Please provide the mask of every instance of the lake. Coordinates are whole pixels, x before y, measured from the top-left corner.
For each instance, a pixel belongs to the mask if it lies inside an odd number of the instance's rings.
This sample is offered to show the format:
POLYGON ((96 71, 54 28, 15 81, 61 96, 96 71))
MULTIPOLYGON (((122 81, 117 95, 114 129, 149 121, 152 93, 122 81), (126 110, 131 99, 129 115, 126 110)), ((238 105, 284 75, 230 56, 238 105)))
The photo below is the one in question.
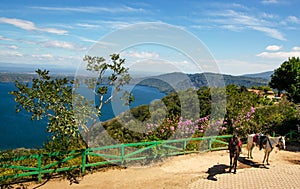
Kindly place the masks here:
MULTIPOLYGON (((14 83, 0 83, 0 121, 1 119, 0 128, 0 150, 8 149, 12 149, 24 147, 25 148, 40 148, 46 140, 49 135, 46 131, 47 120, 31 121, 31 115, 24 110, 16 114, 15 108, 16 104, 14 100, 14 96, 8 93, 11 91, 16 90, 14 83)), ((149 104, 156 99, 160 99, 166 95, 155 88, 144 86, 137 85, 132 88, 132 92, 135 98, 135 100, 130 107, 135 107, 144 104, 149 104)), ((117 108, 117 113, 113 107, 109 104, 104 104, 102 111, 102 116, 100 117, 101 121, 105 121, 114 117, 121 112, 118 112, 123 108, 117 108)))

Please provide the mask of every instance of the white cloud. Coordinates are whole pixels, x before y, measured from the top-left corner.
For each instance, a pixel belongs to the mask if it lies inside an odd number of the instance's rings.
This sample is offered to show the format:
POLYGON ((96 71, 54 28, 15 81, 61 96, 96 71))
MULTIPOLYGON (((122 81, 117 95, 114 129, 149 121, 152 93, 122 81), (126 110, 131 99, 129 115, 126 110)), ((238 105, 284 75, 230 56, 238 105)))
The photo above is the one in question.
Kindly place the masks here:
POLYGON ((14 49, 15 50, 19 48, 15 45, 9 45, 8 48, 10 49, 14 49))
POLYGON ((30 7, 30 8, 42 10, 53 11, 70 12, 74 12, 93 13, 97 13, 101 12, 110 13, 121 13, 126 12, 124 13, 141 12, 147 12, 143 9, 141 8, 135 8, 127 6, 106 7, 94 7, 90 6, 82 7, 84 6, 78 7, 48 7, 36 6, 34 7, 30 7))
POLYGON ((1 56, 14 57, 21 57, 25 56, 21 53, 17 51, 12 51, 8 50, 10 51, 0 51, 0 56, 3 57, 1 56))
POLYGON ((281 49, 283 47, 276 45, 270 45, 266 47, 266 50, 271 51, 277 51, 281 49))
POLYGON ((238 75, 254 73, 258 73, 266 71, 274 70, 274 66, 275 67, 278 65, 269 64, 259 63, 256 61, 252 61, 254 62, 240 60, 234 59, 221 59, 216 61, 221 72, 221 73, 234 75, 238 75))
POLYGON ((58 41, 54 40, 52 41, 47 41, 42 43, 42 46, 49 48, 61 48, 71 50, 86 50, 86 48, 82 47, 78 47, 78 46, 72 43, 64 41, 58 41))
POLYGON ((129 62, 129 64, 128 66, 130 71, 137 73, 141 73, 148 72, 163 74, 163 73, 178 72, 184 72, 188 73, 191 72, 195 72, 195 68, 194 70, 191 66, 191 64, 188 64, 187 61, 183 61, 179 62, 170 61, 159 59, 142 59, 144 60, 133 61, 129 62))
POLYGON ((126 58, 126 57, 137 58, 145 59, 150 58, 158 58, 159 56, 159 54, 154 52, 144 52, 131 51, 127 52, 123 52, 122 55, 123 56, 126 58))
POLYGON ((279 51, 281 48, 281 46, 273 45, 271 45, 267 47, 266 50, 271 51, 277 51, 275 52, 263 52, 256 55, 258 57, 272 59, 284 60, 289 58, 292 57, 300 57, 300 47, 297 46, 293 47, 291 51, 279 51))
POLYGON ((77 36, 76 35, 77 38, 84 42, 95 43, 99 42, 96 40, 90 39, 85 37, 77 36))
POLYGON ((287 19, 287 21, 293 23, 300 24, 300 19, 298 17, 294 16, 289 16, 287 19))
POLYGON ((6 37, 0 36, 0 40, 7 41, 12 41, 12 39, 6 37))
POLYGON ((256 56, 264 58, 277 59, 281 59, 279 60, 286 59, 287 59, 291 57, 300 57, 300 51, 292 51, 288 52, 280 51, 278 52, 263 52, 257 55, 256 56))
POLYGON ((266 12, 262 13, 262 17, 264 18, 271 19, 279 17, 278 16, 273 14, 265 13, 266 12))
POLYGON ((239 26, 233 25, 223 25, 222 28, 227 29, 233 31, 241 31, 243 28, 239 26))
POLYGON ((138 73, 138 72, 142 73, 146 72, 161 73, 159 74, 166 73, 174 72, 193 73, 199 73, 204 71, 202 70, 206 70, 202 64, 201 68, 196 64, 190 61, 186 60, 181 60, 175 61, 163 59, 157 59, 142 59, 134 61, 126 61, 126 63, 129 68, 129 70, 138 73))
POLYGON ((53 28, 49 28, 37 27, 34 23, 30 21, 13 18, 10 18, 0 17, 0 23, 4 23, 13 25, 14 26, 25 30, 32 31, 40 31, 45 32, 62 35, 67 34, 67 32, 66 30, 62 30, 53 28))
POLYGON ((266 33, 267 35, 271 37, 282 41, 286 41, 286 39, 281 32, 273 28, 266 27, 262 26, 250 26, 251 29, 252 27, 252 29, 266 33))
POLYGON ((266 4, 276 4, 280 2, 277 0, 262 0, 261 3, 266 4))
POLYGON ((55 57, 51 54, 42 54, 38 55, 32 54, 34 55, 30 55, 34 58, 43 59, 47 58, 45 59, 51 59, 55 57))
POLYGON ((81 23, 77 23, 76 26, 77 26, 88 29, 94 29, 101 28, 101 25, 99 24, 95 24, 81 23))
POLYGON ((226 10, 218 11, 213 11, 208 14, 208 16, 210 16, 209 22, 217 24, 219 27, 234 31, 240 31, 244 30, 249 29, 262 32, 271 37, 280 40, 284 41, 286 40, 284 36, 276 27, 278 24, 278 22, 272 20, 277 17, 275 16, 277 15, 272 15, 264 13, 258 13, 258 15, 251 15, 250 11, 246 12, 248 11, 241 12, 230 9, 226 10))
POLYGON ((300 47, 296 46, 291 49, 294 51, 300 51, 300 47))

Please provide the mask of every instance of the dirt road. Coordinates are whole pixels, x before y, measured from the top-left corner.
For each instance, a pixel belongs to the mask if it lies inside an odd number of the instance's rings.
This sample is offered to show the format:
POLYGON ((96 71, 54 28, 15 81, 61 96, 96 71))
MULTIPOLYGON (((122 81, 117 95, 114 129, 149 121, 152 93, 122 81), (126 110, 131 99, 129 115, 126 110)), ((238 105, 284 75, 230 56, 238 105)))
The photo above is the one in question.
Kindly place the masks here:
POLYGON ((262 166, 259 164, 263 158, 263 152, 255 148, 253 152, 254 159, 249 161, 246 157, 246 149, 243 150, 239 160, 237 174, 227 174, 229 162, 229 155, 227 151, 223 151, 200 153, 174 157, 168 159, 162 162, 146 167, 130 167, 126 169, 112 169, 105 171, 97 172, 86 176, 80 180, 79 184, 74 184, 70 185, 70 182, 66 180, 51 180, 41 185, 35 184, 31 184, 28 188, 53 189, 67 188, 86 189, 139 189, 160 189, 203 188, 207 189, 212 188, 252 188, 270 188, 274 189, 279 188, 300 188, 300 152, 284 151, 273 151, 270 156, 270 166, 262 166))

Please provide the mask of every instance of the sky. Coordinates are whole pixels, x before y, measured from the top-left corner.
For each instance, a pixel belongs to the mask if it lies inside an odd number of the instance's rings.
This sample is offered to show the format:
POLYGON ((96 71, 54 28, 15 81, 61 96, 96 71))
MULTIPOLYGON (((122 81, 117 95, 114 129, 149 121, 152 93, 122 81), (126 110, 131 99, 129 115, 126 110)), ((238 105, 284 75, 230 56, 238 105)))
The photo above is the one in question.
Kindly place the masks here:
POLYGON ((161 0, 141 1, 133 0, 120 1, 58 0, 41 0, 37 1, 29 0, 2 0, 0 10, 0 63, 2 67, 46 68, 60 70, 75 70, 82 69, 84 55, 104 56, 108 53, 120 53, 122 58, 125 58, 130 70, 142 73, 147 72, 167 72, 180 71, 190 73, 209 71, 235 75, 272 71, 277 68, 290 57, 300 56, 300 15, 299 11, 300 1, 296 0, 285 1, 287 0, 213 1, 173 1, 161 0))

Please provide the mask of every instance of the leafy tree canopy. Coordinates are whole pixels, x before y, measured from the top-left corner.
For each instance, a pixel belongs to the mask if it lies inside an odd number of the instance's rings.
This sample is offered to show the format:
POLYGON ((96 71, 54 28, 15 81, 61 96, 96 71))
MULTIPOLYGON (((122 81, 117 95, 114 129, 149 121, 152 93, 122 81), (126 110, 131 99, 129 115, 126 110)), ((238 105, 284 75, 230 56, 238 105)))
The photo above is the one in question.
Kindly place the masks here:
POLYGON ((298 103, 300 102, 300 62, 299 57, 292 57, 287 61, 283 62, 279 68, 275 70, 273 75, 271 76, 270 87, 277 89, 280 91, 286 91, 291 101, 298 103))
MULTIPOLYGON (((84 128, 85 132, 88 128, 89 120, 96 120, 101 113, 102 104, 111 100, 113 96, 109 96, 108 99, 104 99, 108 87, 114 85, 117 90, 115 91, 120 91, 122 86, 129 83, 130 79, 131 79, 128 73, 128 69, 123 66, 125 60, 120 58, 118 54, 112 54, 110 62, 101 57, 97 57, 85 56, 83 60, 87 62, 87 70, 92 72, 97 73, 98 78, 92 80, 89 78, 83 80, 85 84, 91 89, 93 89, 95 94, 99 99, 100 104, 95 109, 94 104, 94 100, 89 100, 82 95, 75 92, 81 83, 67 78, 52 78, 47 70, 37 70, 38 78, 34 78, 30 83, 23 83, 16 81, 15 85, 18 89, 10 93, 15 96, 15 101, 17 102, 16 111, 19 112, 23 109, 30 113, 32 120, 48 119, 47 131, 52 135, 52 140, 47 143, 52 145, 55 150, 67 150, 76 147, 75 144, 79 141, 83 142, 80 132, 80 128, 84 128), (106 80, 102 79, 106 70, 109 73, 106 80)), ((128 102, 132 102, 133 98, 130 94, 126 93, 128 102)))

